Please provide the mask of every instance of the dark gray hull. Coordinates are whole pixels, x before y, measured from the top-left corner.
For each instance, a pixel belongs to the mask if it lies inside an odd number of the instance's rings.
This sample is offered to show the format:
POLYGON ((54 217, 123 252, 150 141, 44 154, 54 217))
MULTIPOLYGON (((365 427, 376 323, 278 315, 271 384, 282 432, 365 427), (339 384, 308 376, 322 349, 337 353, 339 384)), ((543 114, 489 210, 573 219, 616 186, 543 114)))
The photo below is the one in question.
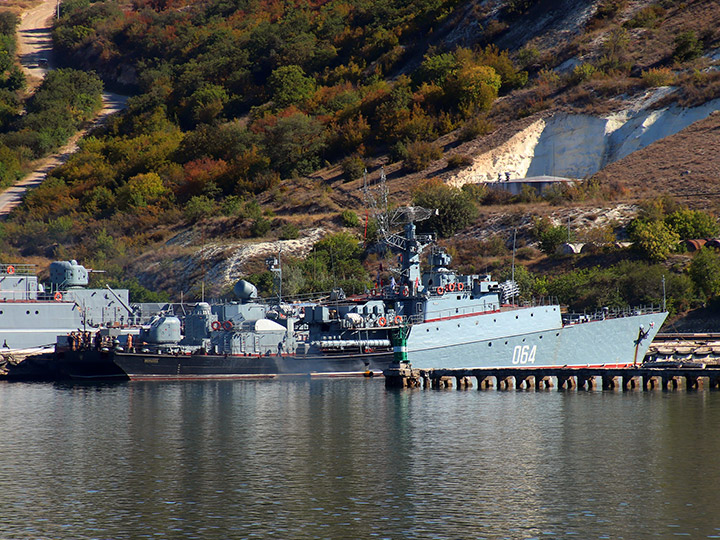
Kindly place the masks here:
POLYGON ((114 378, 136 380, 236 379, 275 377, 279 375, 308 375, 349 376, 384 371, 392 362, 392 351, 359 354, 240 356, 228 355, 183 355, 86 350, 82 351, 65 351, 57 355, 59 369, 64 377, 76 379, 110 379, 114 378))

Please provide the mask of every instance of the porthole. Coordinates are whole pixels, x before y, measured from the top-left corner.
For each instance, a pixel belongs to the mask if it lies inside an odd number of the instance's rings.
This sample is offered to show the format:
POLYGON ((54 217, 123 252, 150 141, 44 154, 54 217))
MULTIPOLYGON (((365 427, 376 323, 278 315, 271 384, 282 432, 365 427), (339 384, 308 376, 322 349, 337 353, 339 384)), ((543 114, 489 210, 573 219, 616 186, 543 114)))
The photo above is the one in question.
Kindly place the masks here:
POLYGON ((39 311, 36 310, 35 313, 37 316, 39 313, 39 311))
POLYGON ((489 342, 488 345, 490 348, 492 346, 492 342, 489 342))
POLYGON ((514 317, 517 319, 520 317, 517 315, 514 317))
POLYGON ((534 315, 534 313, 531 313, 530 316, 533 317, 534 315))
POLYGON ((559 337, 559 333, 556 333, 556 337, 559 337))
POLYGON ((539 339, 542 339, 544 337, 541 335, 540 334, 539 339))
POLYGON ((508 341, 505 341, 505 345, 508 345, 508 341))
POLYGON ((496 321, 497 323, 496 319, 493 319, 494 324, 496 321))
POLYGON ((30 312, 29 310, 25 312, 27 313, 25 314, 28 314, 29 316, 30 312))

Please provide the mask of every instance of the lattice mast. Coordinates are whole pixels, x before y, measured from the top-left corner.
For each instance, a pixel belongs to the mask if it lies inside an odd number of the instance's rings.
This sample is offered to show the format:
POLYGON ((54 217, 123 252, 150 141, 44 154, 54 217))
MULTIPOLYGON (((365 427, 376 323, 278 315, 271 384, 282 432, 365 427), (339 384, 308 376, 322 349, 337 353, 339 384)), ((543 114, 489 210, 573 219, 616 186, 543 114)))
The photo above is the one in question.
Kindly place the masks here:
POLYGON ((368 205, 378 226, 378 232, 385 244, 396 251, 400 252, 401 271, 399 272, 403 283, 409 285, 415 293, 422 290, 420 267, 420 254, 425 247, 434 242, 434 236, 429 234, 416 235, 415 223, 428 219, 437 213, 437 210, 432 210, 417 206, 398 207, 391 214, 388 208, 388 192, 386 176, 383 168, 378 182, 373 186, 368 180, 367 170, 364 176, 364 194, 368 205), (404 232, 403 236, 393 232, 393 228, 398 228, 402 226, 404 232))

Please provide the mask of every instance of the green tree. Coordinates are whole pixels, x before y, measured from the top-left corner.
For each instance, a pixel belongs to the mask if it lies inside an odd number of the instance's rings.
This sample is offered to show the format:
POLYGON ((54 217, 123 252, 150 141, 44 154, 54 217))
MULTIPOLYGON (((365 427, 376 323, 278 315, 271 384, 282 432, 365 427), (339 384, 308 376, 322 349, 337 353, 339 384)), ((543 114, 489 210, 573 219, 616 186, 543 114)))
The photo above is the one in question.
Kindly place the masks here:
POLYGON ((320 154, 325 147, 325 136, 322 124, 318 121, 302 113, 296 113, 288 117, 279 118, 275 126, 269 129, 266 135, 265 142, 266 150, 274 165, 284 175, 289 176, 295 172, 302 174, 308 174, 320 166, 320 154))
POLYGON ((674 251, 677 245, 680 240, 680 236, 669 228, 663 221, 650 221, 648 222, 642 222, 632 228, 630 237, 634 244, 636 249, 644 256, 653 261, 661 261, 666 260, 672 251, 674 251))
POLYGON ((278 107, 283 108, 293 104, 301 104, 313 95, 315 91, 315 81, 310 77, 306 76, 302 68, 296 65, 289 65, 280 67, 274 70, 268 79, 268 85, 271 91, 273 100, 278 107))
POLYGON ((704 248, 696 253, 692 260, 688 270, 689 275, 697 291, 707 299, 720 295, 720 257, 712 250, 704 248))
POLYGON ((451 84, 452 93, 467 116, 479 111, 488 110, 497 97, 501 84, 501 78, 491 66, 469 66, 459 71, 455 76, 451 84))
POLYGON ((549 218, 544 217, 535 219, 532 231, 533 236, 539 241, 540 250, 547 255, 554 255, 562 243, 569 241, 567 229, 561 225, 555 226, 549 218))
POLYGON ((477 215, 477 208, 473 203, 470 195, 459 188, 448 186, 438 179, 429 179, 417 186, 413 192, 413 204, 438 211, 436 215, 418 225, 420 229, 427 231, 436 231, 440 236, 447 237, 468 226, 473 222, 477 215))
POLYGON ((209 123, 216 119, 222 112, 229 99, 228 94, 224 88, 217 85, 207 84, 193 93, 190 99, 190 103, 192 110, 193 119, 198 123, 209 123))
POLYGON ((718 235, 718 225, 716 219, 703 211, 684 209, 675 211, 665 217, 665 223, 668 227, 679 235, 680 239, 697 239, 714 237, 718 235))

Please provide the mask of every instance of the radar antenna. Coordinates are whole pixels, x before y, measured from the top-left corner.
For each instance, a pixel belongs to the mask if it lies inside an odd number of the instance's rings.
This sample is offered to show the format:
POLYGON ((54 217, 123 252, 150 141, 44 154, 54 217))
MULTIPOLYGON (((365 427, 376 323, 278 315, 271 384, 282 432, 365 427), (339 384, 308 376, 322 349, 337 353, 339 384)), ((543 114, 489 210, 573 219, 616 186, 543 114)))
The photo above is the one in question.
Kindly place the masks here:
POLYGON ((398 227, 426 220, 437 214, 437 210, 432 210, 417 206, 398 207, 390 214, 388 207, 388 190, 384 166, 381 170, 379 181, 373 185, 368 181, 367 169, 364 173, 364 193, 367 203, 378 226, 378 231, 385 243, 392 247, 402 250, 407 248, 408 237, 391 232, 391 228, 398 227))

